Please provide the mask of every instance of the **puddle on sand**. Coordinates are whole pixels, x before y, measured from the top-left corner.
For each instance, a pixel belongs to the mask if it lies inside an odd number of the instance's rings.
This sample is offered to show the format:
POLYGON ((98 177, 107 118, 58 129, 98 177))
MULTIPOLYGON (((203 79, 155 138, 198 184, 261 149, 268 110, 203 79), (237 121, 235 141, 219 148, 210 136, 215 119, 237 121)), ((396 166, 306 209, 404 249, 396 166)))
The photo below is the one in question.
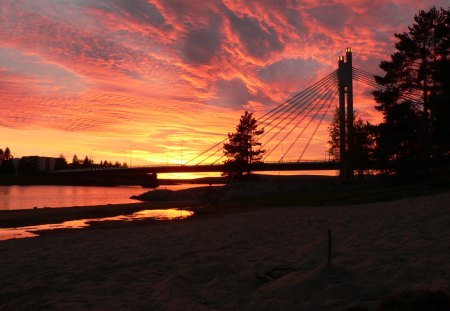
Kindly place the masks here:
POLYGON ((0 228, 0 240, 4 240, 13 239, 34 237, 38 236, 37 231, 45 230, 68 229, 79 229, 89 227, 89 222, 116 221, 124 221, 124 222, 147 219, 164 220, 184 219, 193 216, 194 212, 186 210, 174 209, 164 209, 160 210, 142 210, 129 215, 121 215, 112 217, 85 219, 66 221, 61 223, 40 225, 14 228, 0 228))

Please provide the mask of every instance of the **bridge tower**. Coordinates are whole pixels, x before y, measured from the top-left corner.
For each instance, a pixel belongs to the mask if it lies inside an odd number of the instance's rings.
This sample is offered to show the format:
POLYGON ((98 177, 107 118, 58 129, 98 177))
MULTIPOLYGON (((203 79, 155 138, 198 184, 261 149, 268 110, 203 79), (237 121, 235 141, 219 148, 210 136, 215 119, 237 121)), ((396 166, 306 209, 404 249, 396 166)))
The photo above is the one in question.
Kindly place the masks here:
POLYGON ((346 48, 346 56, 340 56, 338 60, 338 73, 339 95, 339 111, 340 133, 340 149, 341 171, 341 177, 345 180, 350 180, 353 176, 353 138, 354 134, 353 125, 354 114, 353 109, 353 95, 352 62, 352 52, 351 48, 346 48))

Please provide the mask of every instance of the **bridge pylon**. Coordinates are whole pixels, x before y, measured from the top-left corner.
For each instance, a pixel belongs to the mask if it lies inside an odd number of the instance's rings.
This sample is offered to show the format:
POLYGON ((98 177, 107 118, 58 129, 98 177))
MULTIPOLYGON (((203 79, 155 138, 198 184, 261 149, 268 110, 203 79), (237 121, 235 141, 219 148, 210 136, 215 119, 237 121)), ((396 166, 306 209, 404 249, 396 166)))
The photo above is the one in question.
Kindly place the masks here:
POLYGON ((352 67, 352 49, 348 46, 345 57, 341 55, 338 60, 338 74, 339 96, 339 112, 340 134, 340 158, 341 164, 340 175, 345 180, 350 180, 353 176, 353 148, 354 134, 353 123, 354 119, 353 104, 353 90, 352 67))

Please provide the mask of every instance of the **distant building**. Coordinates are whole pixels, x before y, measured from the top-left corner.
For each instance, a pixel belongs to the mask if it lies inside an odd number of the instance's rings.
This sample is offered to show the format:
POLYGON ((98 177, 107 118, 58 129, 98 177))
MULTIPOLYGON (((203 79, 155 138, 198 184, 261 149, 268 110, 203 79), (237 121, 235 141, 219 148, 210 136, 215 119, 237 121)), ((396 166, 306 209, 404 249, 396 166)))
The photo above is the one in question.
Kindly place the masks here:
POLYGON ((17 171, 18 168, 21 160, 20 158, 13 158, 12 161, 12 163, 16 171, 17 171))
POLYGON ((40 172, 51 171, 55 170, 55 166, 57 158, 50 157, 30 156, 26 156, 21 158, 18 167, 20 173, 35 173, 40 172))

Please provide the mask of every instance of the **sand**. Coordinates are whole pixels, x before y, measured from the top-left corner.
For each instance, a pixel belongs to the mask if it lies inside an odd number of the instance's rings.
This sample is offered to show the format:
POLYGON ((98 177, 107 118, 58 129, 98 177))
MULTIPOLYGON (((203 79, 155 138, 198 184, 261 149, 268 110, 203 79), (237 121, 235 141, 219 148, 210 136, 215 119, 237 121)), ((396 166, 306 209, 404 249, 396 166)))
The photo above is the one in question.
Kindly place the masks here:
POLYGON ((76 310, 80 309, 103 310, 343 310, 357 306, 376 311, 382 298, 394 293, 410 290, 439 290, 450 292, 450 193, 388 202, 343 206, 314 206, 241 209, 230 213, 211 213, 183 221, 97 228, 57 233, 29 239, 0 241, 0 310, 76 310), (328 265, 328 228, 332 236, 332 262, 328 265))

